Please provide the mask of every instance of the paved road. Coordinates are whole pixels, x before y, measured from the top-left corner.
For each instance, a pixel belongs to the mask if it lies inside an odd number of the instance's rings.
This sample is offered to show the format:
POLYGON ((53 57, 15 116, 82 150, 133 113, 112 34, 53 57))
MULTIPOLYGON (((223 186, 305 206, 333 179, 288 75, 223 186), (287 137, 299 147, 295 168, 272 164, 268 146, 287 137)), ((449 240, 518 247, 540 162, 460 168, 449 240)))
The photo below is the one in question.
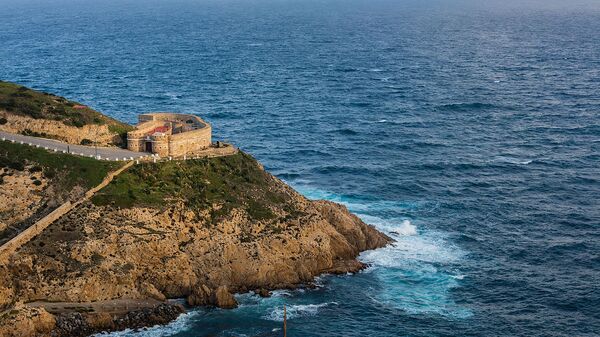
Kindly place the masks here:
POLYGON ((24 143, 54 151, 74 154, 89 157, 99 156, 99 159, 106 160, 128 160, 139 159, 145 157, 149 157, 150 153, 135 152, 119 148, 98 147, 69 144, 60 141, 43 138, 28 136, 0 131, 0 139, 24 143))

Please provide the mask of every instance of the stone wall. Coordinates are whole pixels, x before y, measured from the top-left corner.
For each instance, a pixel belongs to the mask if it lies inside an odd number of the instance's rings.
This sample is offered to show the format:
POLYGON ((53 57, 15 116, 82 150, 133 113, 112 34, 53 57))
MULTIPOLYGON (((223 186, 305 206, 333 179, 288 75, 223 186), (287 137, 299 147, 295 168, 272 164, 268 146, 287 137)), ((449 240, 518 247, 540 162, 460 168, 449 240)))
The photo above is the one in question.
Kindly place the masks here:
POLYGON ((162 135, 162 136, 157 135, 157 136, 152 137, 153 141, 152 146, 153 153, 155 153, 159 155, 160 156, 165 157, 170 155, 170 144, 169 140, 170 136, 166 135, 162 135))
POLYGON ((127 132, 127 148, 132 151, 139 152, 145 152, 146 134, 156 127, 163 125, 163 123, 159 121, 153 122, 146 122, 142 125, 139 125, 137 129, 133 131, 127 132))
POLYGON ((169 156, 178 157, 193 153, 199 150, 207 148, 211 145, 212 141, 211 136, 212 131, 210 126, 208 124, 205 128, 199 129, 178 134, 172 135, 169 142, 169 156))

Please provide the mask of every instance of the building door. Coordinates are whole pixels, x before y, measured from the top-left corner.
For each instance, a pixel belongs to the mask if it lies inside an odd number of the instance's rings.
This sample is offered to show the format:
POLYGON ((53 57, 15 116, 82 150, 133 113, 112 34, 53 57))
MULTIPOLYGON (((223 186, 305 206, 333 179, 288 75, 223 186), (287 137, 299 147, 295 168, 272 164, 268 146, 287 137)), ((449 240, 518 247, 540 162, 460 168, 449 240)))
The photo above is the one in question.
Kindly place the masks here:
POLYGON ((145 148, 146 152, 152 153, 153 152, 152 149, 152 142, 149 141, 145 143, 145 148))

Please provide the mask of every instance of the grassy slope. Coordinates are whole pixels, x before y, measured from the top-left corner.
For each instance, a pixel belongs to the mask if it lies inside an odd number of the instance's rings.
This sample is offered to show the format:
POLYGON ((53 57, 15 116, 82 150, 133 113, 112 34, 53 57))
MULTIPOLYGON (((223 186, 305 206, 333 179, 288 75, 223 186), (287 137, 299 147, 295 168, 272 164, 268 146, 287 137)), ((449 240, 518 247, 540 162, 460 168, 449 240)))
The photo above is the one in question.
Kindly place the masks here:
POLYGON ((67 193, 75 186, 81 186, 86 188, 90 188, 99 184, 109 172, 122 165, 121 163, 98 161, 92 158, 82 157, 59 153, 55 153, 25 145, 13 143, 6 141, 0 141, 0 167, 8 167, 19 170, 23 170, 28 166, 32 166, 41 171, 47 178, 52 179, 58 190, 67 193))
POLYGON ((182 161, 174 161, 136 165, 120 175, 108 186, 95 195, 92 201, 97 205, 113 205, 122 207, 143 206, 161 208, 173 201, 183 201, 188 208, 200 212, 209 209, 212 222, 218 221, 236 207, 245 209, 250 218, 257 220, 270 220, 275 218, 272 208, 282 209, 289 214, 293 214, 289 201, 291 197, 286 189, 274 178, 263 170, 255 159, 241 151, 231 156, 182 161), (223 206, 216 211, 214 205, 223 206))
POLYGON ((74 107, 81 104, 58 96, 33 90, 20 85, 8 82, 0 81, 0 110, 5 110, 13 114, 20 115, 37 119, 44 119, 60 121, 67 125, 78 127, 91 124, 102 125, 108 124, 110 130, 116 134, 122 134, 133 129, 133 127, 106 116, 88 107, 81 109, 77 109, 74 107))

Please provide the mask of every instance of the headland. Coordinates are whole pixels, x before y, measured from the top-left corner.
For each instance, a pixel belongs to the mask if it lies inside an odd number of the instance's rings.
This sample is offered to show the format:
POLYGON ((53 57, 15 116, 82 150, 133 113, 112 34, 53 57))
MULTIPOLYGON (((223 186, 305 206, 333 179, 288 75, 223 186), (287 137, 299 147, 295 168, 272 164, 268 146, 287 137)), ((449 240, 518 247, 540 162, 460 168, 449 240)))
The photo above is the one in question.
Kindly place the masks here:
MULTIPOLYGON (((185 298, 186 306, 215 306, 233 309, 238 305, 233 294, 252 291, 267 297, 270 290, 310 286, 315 276, 325 273, 357 272, 366 267, 355 258, 361 251, 383 247, 392 240, 349 212, 344 206, 330 202, 309 200, 269 173, 248 153, 212 141, 211 126, 198 117, 178 114, 141 115, 139 127, 123 126, 129 132, 107 147, 126 143, 131 152, 151 150, 148 159, 123 162, 103 160, 38 148, 24 144, 0 141, 0 156, 3 196, 15 200, 0 208, 0 237, 5 236, 5 245, 32 228, 36 231, 18 242, 0 261, 0 336, 85 336, 95 332, 166 323, 187 309, 169 300, 185 298), (54 213, 42 229, 34 227, 54 213), (229 148, 228 153, 210 152, 229 148)), ((33 118, 4 109, 0 113, 14 129, 13 118, 33 118)), ((50 128, 34 132, 50 134, 50 130, 59 126, 55 118, 50 128)), ((79 138, 73 135, 61 140, 77 142, 79 138)), ((43 107, 40 120, 45 118, 43 107)))

